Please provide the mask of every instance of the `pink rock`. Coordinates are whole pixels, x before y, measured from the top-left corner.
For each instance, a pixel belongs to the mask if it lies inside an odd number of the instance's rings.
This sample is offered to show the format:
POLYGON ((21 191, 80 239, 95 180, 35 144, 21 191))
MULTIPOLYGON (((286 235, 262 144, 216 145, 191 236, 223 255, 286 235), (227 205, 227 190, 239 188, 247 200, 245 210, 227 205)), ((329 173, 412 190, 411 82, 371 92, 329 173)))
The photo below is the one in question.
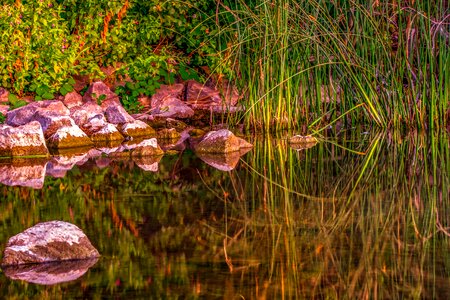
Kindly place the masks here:
POLYGON ((169 118, 179 118, 181 119, 186 118, 190 118, 194 116, 194 112, 185 102, 173 97, 169 97, 164 99, 159 103, 159 107, 152 111, 152 115, 156 117, 169 118))
POLYGON ((105 116, 106 116, 108 122, 114 124, 129 123, 134 121, 134 120, 126 111, 121 105, 111 105, 106 108, 105 112, 105 116))
POLYGON ((63 101, 62 101, 65 105, 67 107, 70 109, 74 107, 83 105, 83 102, 82 97, 78 92, 74 91, 72 91, 64 96, 63 101))
POLYGON ((100 256, 98 251, 94 248, 89 240, 83 232, 75 225, 61 221, 51 221, 38 224, 10 238, 6 246, 3 257, 2 266, 52 262, 56 261, 77 260, 95 258, 100 256))
POLYGON ((118 102, 119 102, 119 99, 117 95, 111 91, 111 90, 106 84, 101 81, 96 81, 91 84, 86 92, 83 97, 83 102, 93 101, 97 103, 99 102, 103 102, 107 100, 114 100, 118 102))
POLYGON ((199 153, 228 153, 232 152, 239 151, 253 147, 253 145, 240 138, 235 136, 233 133, 226 129, 222 129, 217 131, 212 131, 206 134, 198 144, 196 145, 194 150, 199 153))
POLYGON ((1 105, 0 103, 0 112, 3 116, 7 116, 6 115, 9 110, 10 106, 8 105, 1 105))
POLYGON ((46 166, 47 160, 25 159, 27 160, 21 160, 18 162, 14 162, 11 164, 4 165, 0 165, 0 183, 10 186, 19 186, 30 187, 36 189, 40 189, 43 187, 45 178, 46 171, 46 166))
POLYGON ((0 104, 2 103, 6 103, 10 100, 8 100, 9 92, 5 89, 1 87, 0 88, 0 104))
POLYGON ((90 119, 94 118, 103 119, 106 124, 106 120, 104 117, 103 111, 102 107, 97 104, 97 103, 91 101, 85 103, 81 106, 72 107, 70 110, 70 115, 77 125, 81 127, 87 123, 90 119))
POLYGON ((54 100, 47 100, 45 101, 33 102, 25 106, 9 111, 7 114, 6 124, 13 126, 17 126, 24 125, 34 120, 34 116, 38 111, 44 114, 50 112, 54 115, 65 116, 69 116, 70 112, 68 108, 60 101, 54 100))
POLYGON ((172 85, 161 85, 160 87, 152 97, 151 100, 151 108, 157 108, 161 106, 161 104, 165 99, 170 98, 176 98, 180 100, 184 99, 183 98, 184 84, 176 84, 172 85))
POLYGON ((92 141, 97 142, 104 142, 119 141, 123 141, 124 137, 113 124, 105 124, 102 128, 92 133, 91 133, 90 137, 92 141))
POLYGON ((45 137, 48 138, 54 134, 57 130, 63 127, 72 126, 76 126, 73 120, 68 116, 63 116, 55 114, 50 111, 43 112, 39 111, 33 116, 33 119, 41 124, 43 132, 45 137))
POLYGON ((84 164, 88 160, 88 156, 85 152, 84 154, 68 156, 54 156, 47 165, 46 170, 46 175, 51 176, 57 178, 62 178, 66 175, 67 171, 70 171, 75 165, 80 164, 84 164))
POLYGON ((47 143, 49 148, 54 148, 58 149, 69 148, 92 146, 93 144, 89 137, 76 125, 71 126, 67 126, 59 128, 54 134, 47 139, 47 143))
POLYGON ((43 132, 40 123, 36 121, 34 121, 25 125, 17 127, 13 127, 6 125, 0 125, 0 157, 5 156, 13 156, 48 155, 48 150, 46 146, 43 132))
POLYGON ((220 95, 219 91, 216 90, 204 85, 192 80, 186 82, 185 101, 191 104, 202 104, 211 106, 212 105, 222 105, 223 101, 220 95))
POLYGON ((154 129, 142 121, 138 120, 134 120, 133 122, 120 124, 117 126, 120 132, 125 136, 137 137, 144 136, 148 136, 155 135, 156 133, 154 129))

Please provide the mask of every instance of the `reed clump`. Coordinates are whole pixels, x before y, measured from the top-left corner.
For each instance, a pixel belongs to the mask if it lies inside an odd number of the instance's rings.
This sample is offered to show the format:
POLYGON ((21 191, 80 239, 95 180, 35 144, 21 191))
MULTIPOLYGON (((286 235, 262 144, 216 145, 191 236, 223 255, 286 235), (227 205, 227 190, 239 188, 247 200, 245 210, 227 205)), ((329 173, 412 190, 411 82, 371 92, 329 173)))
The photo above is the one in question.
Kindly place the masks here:
POLYGON ((290 0, 254 1, 230 0, 218 2, 216 21, 220 27, 219 35, 226 48, 224 57, 228 59, 225 63, 233 66, 236 81, 240 84, 246 95, 246 112, 243 119, 248 126, 266 130, 297 127, 314 122, 323 125, 339 118, 347 124, 362 123, 394 128, 412 127, 430 129, 440 127, 448 123, 449 99, 449 70, 450 14, 447 0, 430 1, 346 0, 323 1, 309 0, 290 0))

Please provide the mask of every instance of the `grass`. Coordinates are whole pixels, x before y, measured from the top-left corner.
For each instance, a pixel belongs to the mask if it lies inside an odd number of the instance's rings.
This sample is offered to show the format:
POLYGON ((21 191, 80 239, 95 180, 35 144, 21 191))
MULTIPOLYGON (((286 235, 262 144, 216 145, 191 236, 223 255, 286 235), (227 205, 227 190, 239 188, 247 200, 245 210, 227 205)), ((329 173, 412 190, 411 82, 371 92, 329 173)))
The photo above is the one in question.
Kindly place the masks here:
POLYGON ((346 124, 364 123, 381 127, 433 129, 445 126, 449 95, 449 68, 450 14, 445 0, 439 0, 432 3, 424 0, 410 2, 398 1, 336 1, 296 0, 253 1, 232 0, 220 2, 217 18, 221 27, 220 37, 228 43, 226 63, 234 66, 237 81, 246 94, 246 112, 243 118, 247 126, 267 131, 288 128, 299 128, 316 120, 321 127, 361 104, 360 108, 351 112, 344 120, 346 124))

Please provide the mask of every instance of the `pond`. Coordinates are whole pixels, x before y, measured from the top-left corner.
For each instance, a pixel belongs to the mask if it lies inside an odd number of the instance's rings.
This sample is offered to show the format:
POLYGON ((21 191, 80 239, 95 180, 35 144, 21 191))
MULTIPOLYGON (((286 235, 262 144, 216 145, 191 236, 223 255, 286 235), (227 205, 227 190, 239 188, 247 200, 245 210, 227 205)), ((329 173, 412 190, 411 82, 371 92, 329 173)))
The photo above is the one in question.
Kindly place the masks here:
POLYGON ((67 267, 65 272, 78 272, 83 275, 72 281, 51 285, 41 285, 13 279, 4 271, 0 275, 0 294, 9 298, 68 299, 78 298, 107 299, 179 298, 264 299, 289 298, 349 298, 353 299, 418 298, 450 299, 450 206, 449 187, 450 155, 448 134, 432 134, 366 133, 355 130, 334 138, 325 138, 309 149, 292 149, 285 135, 271 137, 250 136, 246 138, 256 146, 242 157, 200 158, 189 150, 136 160, 106 156, 74 158, 62 157, 48 161, 31 161, 0 162, 1 181, 0 188, 0 229, 1 252, 10 237, 41 221, 62 220, 78 225, 103 256, 95 262, 67 267), (35 174, 31 180, 21 176, 24 170, 35 174), (25 186, 12 186, 19 180, 25 186))

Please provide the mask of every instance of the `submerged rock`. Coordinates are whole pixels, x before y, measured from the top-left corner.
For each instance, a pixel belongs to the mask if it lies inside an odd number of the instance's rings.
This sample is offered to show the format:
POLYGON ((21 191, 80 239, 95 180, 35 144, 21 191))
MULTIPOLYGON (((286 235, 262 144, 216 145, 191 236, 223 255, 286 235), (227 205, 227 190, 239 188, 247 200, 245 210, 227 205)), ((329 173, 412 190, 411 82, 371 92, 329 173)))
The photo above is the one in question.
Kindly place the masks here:
POLYGON ((235 136, 232 132, 226 129, 216 131, 212 131, 206 134, 197 145, 194 146, 194 150, 199 153, 228 153, 242 150, 247 149, 254 146, 241 138, 235 136))
POLYGON ((40 123, 36 121, 34 121, 25 125, 17 127, 13 127, 6 125, 0 125, 0 157, 28 156, 39 155, 43 155, 47 156, 49 152, 46 146, 43 132, 40 123))
POLYGON ((96 264, 99 258, 94 258, 90 259, 87 259, 75 261, 70 261, 52 262, 41 264, 32 264, 3 267, 3 271, 6 276, 13 280, 20 280, 35 284, 46 285, 52 285, 75 280, 81 277, 87 272, 89 268, 96 264))
POLYGON ((89 240, 83 232, 75 225, 61 221, 50 221, 48 222, 40 223, 10 238, 6 246, 3 257, 2 266, 17 265, 49 262, 71 260, 79 260, 100 257, 99 252, 94 248, 89 240))

